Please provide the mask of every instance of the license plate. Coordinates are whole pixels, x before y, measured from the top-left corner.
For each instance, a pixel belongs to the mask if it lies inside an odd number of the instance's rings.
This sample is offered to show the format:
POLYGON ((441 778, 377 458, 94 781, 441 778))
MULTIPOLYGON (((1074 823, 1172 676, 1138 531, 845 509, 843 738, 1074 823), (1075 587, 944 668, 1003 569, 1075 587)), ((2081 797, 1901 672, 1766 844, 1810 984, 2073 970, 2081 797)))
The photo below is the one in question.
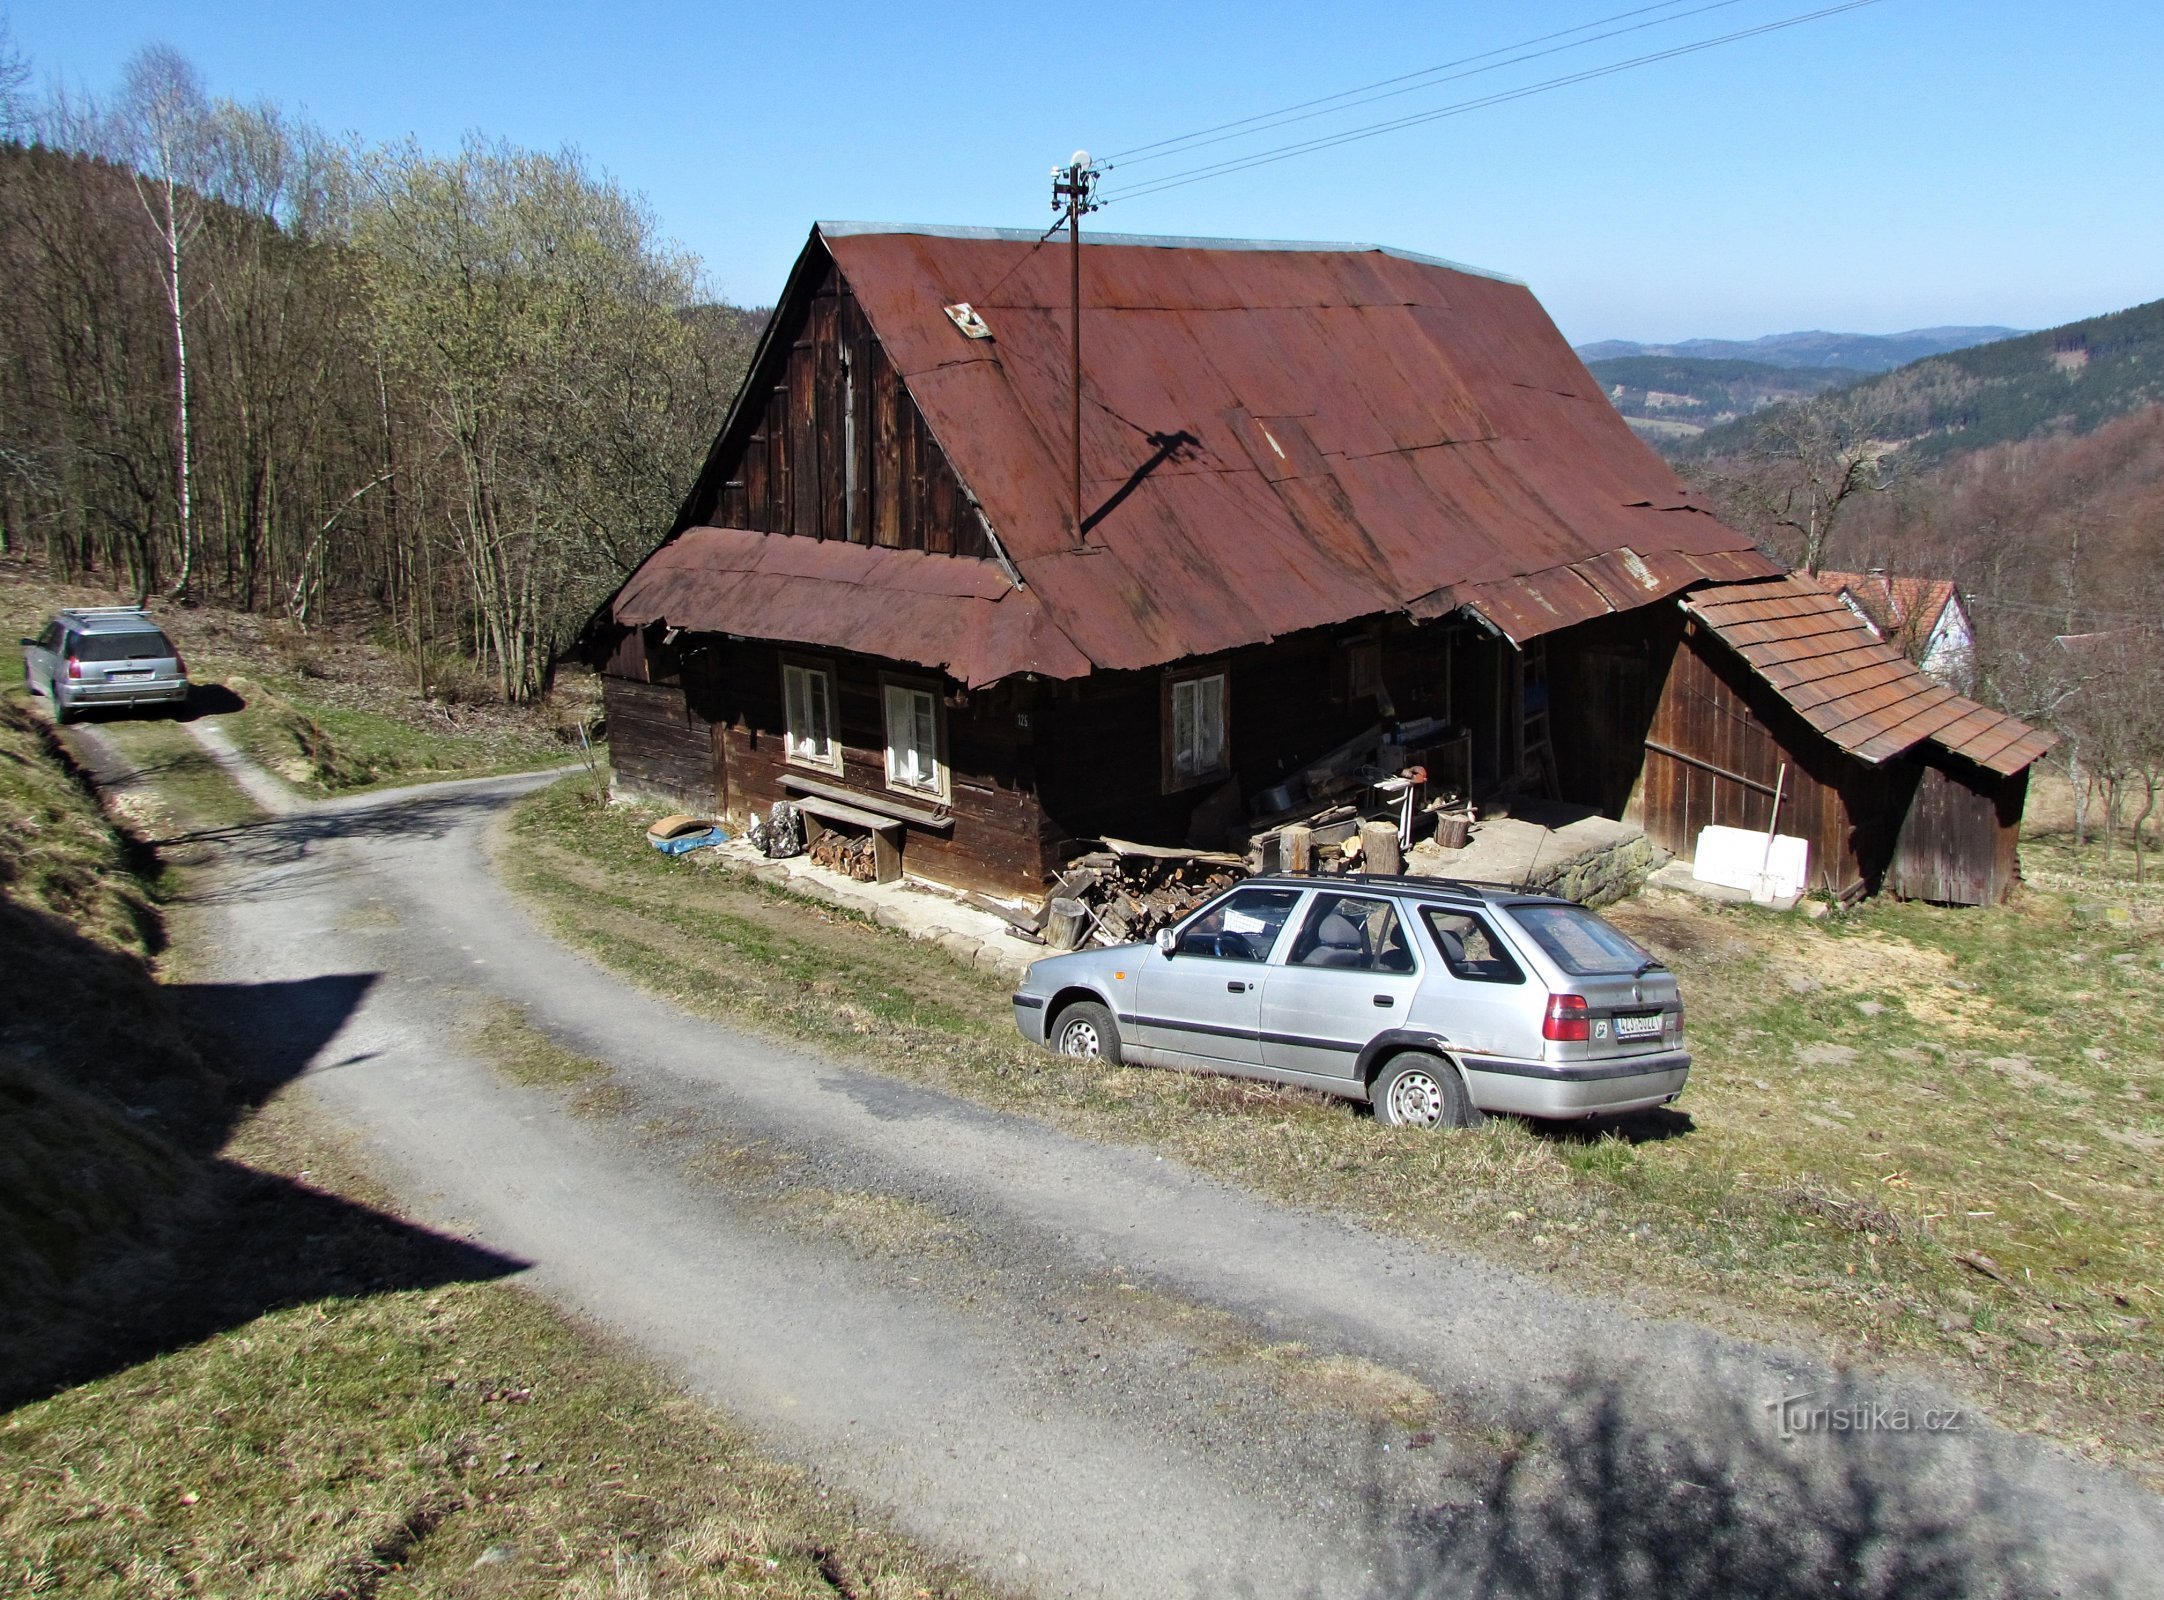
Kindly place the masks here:
POLYGON ((1617 1038, 1636 1038, 1657 1035, 1662 1029, 1663 1018, 1660 1013, 1640 1015, 1619 1015, 1613 1018, 1617 1038))
POLYGON ((106 681, 137 680, 150 678, 152 673, 151 669, 140 669, 138 670, 129 670, 109 671, 106 675, 106 681))

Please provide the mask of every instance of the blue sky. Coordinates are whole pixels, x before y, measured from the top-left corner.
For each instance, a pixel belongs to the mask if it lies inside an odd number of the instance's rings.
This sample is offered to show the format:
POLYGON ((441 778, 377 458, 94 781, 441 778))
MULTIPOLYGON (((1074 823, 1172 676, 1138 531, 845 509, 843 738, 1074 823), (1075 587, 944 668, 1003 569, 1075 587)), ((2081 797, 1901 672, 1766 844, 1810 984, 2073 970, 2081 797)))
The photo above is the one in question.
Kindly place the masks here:
MULTIPOLYGON (((1114 206, 1094 221, 1111 231, 1383 241, 1524 277, 1572 339, 1742 337, 1808 327, 1874 332, 1950 322, 2041 326, 2164 296, 2163 6, 2102 0, 2066 7, 2001 0, 1884 0, 1868 8, 1610 78, 1114 206)), ((704 258, 715 289, 740 302, 769 301, 816 217, 1042 226, 1050 217, 1046 171, 1078 145, 1101 155, 1631 10, 1637 0, 1408 4, 997 5, 416 3, 312 4, 304 0, 12 0, 13 32, 40 74, 102 91, 136 47, 163 40, 192 57, 214 93, 279 99, 334 130, 447 148, 472 129, 547 148, 571 145, 652 203, 665 229, 704 258)), ((1810 10, 1814 0, 1735 0, 1703 16, 1381 106, 1318 132, 1810 10)))

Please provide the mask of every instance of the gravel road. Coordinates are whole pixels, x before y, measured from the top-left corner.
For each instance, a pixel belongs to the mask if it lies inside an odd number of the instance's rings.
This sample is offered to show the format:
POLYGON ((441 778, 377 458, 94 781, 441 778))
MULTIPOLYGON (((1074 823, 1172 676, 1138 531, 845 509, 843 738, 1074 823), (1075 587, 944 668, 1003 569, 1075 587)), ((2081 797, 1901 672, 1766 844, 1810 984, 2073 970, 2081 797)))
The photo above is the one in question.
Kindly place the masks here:
POLYGON ((489 871, 493 831, 532 777, 449 785, 304 808, 227 837, 188 921, 208 979, 260 986, 259 1043, 306 1060, 301 1092, 355 1136, 414 1217, 529 1262, 532 1287, 637 1344, 765 1439, 930 1545, 1017 1589, 1048 1596, 1764 1595, 2153 1594, 2164 1565, 2164 1508, 2136 1483, 1969 1416, 1927 1432, 1924 1414, 1961 1410, 1947 1394, 1632 1313, 1541 1279, 1398 1241, 1225 1187, 1138 1148, 1107 1147, 692 1017, 626 984, 546 937, 489 871), (608 1073, 574 1089, 522 1088, 489 1063, 473 1025, 499 1002, 608 1073), (1858 1407, 1870 1427, 1781 1434, 1773 1403, 1806 1394, 1801 1407, 1858 1407))

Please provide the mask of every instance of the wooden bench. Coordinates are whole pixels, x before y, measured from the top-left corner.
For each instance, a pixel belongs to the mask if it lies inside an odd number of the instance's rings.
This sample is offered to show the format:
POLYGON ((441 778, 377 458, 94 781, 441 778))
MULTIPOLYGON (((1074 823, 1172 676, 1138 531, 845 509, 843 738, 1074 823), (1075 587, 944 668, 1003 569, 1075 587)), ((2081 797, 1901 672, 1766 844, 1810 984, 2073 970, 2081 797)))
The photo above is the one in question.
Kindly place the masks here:
POLYGON ((806 820, 806 843, 807 849, 819 836, 822 824, 836 824, 863 829, 871 834, 874 850, 875 880, 883 884, 901 879, 901 833, 905 825, 902 820, 873 813, 855 805, 810 795, 800 795, 792 801, 806 820))
POLYGON ((875 881, 886 884, 902 877, 902 830, 907 825, 944 832, 953 829, 953 816, 888 797, 866 795, 850 789, 793 774, 785 774, 781 783, 807 821, 807 848, 817 836, 816 828, 826 822, 865 830, 874 841, 875 881))

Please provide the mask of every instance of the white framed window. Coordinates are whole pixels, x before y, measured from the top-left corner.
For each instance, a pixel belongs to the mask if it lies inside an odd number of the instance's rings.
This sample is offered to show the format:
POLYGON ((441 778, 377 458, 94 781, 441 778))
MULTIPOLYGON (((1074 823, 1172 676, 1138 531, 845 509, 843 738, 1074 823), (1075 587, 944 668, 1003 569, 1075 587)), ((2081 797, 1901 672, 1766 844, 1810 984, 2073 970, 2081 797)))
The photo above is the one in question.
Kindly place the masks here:
POLYGON ((889 680, 884 683, 887 783, 892 788, 944 798, 948 790, 948 772, 941 755, 940 698, 935 690, 914 684, 889 680))
POLYGON ((1170 679, 1165 710, 1166 756, 1166 782, 1168 789, 1177 789, 1227 775, 1229 768, 1226 734, 1227 679, 1223 673, 1170 679))
POLYGON ((784 690, 787 760, 791 763, 839 773, 842 769, 841 748, 836 733, 836 698, 832 668, 825 665, 784 661, 782 668, 784 690))

